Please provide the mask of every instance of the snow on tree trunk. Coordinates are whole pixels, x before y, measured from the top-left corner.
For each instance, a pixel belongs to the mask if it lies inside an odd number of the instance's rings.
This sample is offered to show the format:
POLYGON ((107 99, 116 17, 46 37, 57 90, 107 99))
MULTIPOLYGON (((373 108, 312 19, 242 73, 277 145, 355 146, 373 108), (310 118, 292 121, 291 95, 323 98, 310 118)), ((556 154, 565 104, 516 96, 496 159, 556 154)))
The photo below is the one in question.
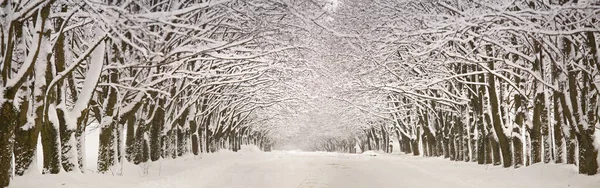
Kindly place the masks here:
POLYGON ((150 149, 149 147, 150 153, 150 160, 152 161, 156 161, 160 159, 163 151, 162 146, 161 140, 162 136, 161 136, 163 128, 164 120, 164 111, 161 107, 163 103, 164 99, 158 99, 157 103, 153 105, 154 113, 153 118, 150 124, 149 132, 150 138, 149 136, 150 149))
MULTIPOLYGON (((491 115, 492 119, 493 127, 495 133, 498 140, 498 144, 499 149, 502 153, 503 167, 510 167, 512 164, 512 154, 507 137, 505 134, 503 123, 501 120, 499 100, 497 95, 496 76, 490 72, 488 75, 489 88, 488 91, 488 95, 490 102, 491 115)), ((490 61, 489 65, 488 65, 490 69, 494 70, 494 62, 490 61)), ((497 151, 493 153, 498 153, 497 151)))
MULTIPOLYGON (((532 119, 533 125, 532 129, 530 131, 531 138, 532 156, 532 164, 542 162, 545 147, 543 137, 547 135, 548 125, 547 109, 546 104, 546 99, 543 86, 542 81, 535 81, 533 89, 535 93, 534 95, 533 108, 533 115, 532 119)), ((544 78, 544 73, 543 60, 541 50, 541 44, 536 40, 534 40, 534 46, 533 46, 536 59, 533 63, 533 70, 535 75, 539 78, 544 78)))
MULTIPOLYGON (((553 148, 555 155, 554 154, 555 163, 563 163, 565 160, 564 156, 565 150, 564 152, 563 146, 565 146, 564 131, 563 127, 566 122, 563 122, 564 113, 560 103, 560 99, 561 91, 557 90, 553 90, 552 94, 553 118, 553 126, 554 148, 553 148)), ((559 73, 558 62, 554 62, 552 65, 552 83, 558 86, 558 88, 562 90, 562 83, 559 83, 559 78, 560 80, 559 73)))
POLYGON ((13 139, 13 132, 17 122, 15 118, 18 114, 17 110, 13 108, 15 107, 10 102, 6 101, 1 104, 0 111, 0 119, 4 119, 0 123, 0 187, 7 187, 10 181, 12 172, 11 171, 12 167, 11 163, 14 142, 13 139))
MULTIPOLYGON (((114 156, 117 155, 117 142, 114 140, 117 139, 117 120, 115 119, 118 112, 116 108, 117 100, 117 92, 115 87, 109 87, 104 90, 108 92, 105 92, 103 97, 105 97, 104 105, 104 109, 102 113, 102 120, 100 124, 99 148, 98 155, 98 172, 103 173, 117 173, 116 169, 112 169, 117 163, 114 156)), ((111 70, 108 78, 110 83, 117 83, 118 79, 118 72, 115 70, 111 70)))
POLYGON ((51 90, 47 91, 49 82, 53 79, 54 73, 54 63, 52 58, 52 46, 50 42, 51 34, 52 29, 50 23, 47 19, 50 14, 51 6, 46 6, 40 10, 40 16, 41 24, 44 24, 42 31, 40 42, 41 45, 36 66, 35 81, 35 87, 40 90, 34 90, 35 105, 35 111, 36 115, 35 120, 35 126, 41 126, 41 134, 44 160, 43 169, 43 173, 57 174, 62 170, 61 163, 60 152, 61 144, 58 130, 60 125, 55 104, 53 104, 57 99, 57 95, 56 90, 51 90))
POLYGON ((21 101, 19 113, 18 118, 16 118, 17 123, 16 124, 14 144, 14 153, 20 154, 15 159, 15 175, 21 176, 25 174, 29 170, 33 170, 38 167, 32 166, 35 159, 35 154, 39 136, 39 127, 34 127, 31 123, 33 122, 28 122, 30 115, 30 108, 31 110, 29 99, 32 93, 24 91, 25 95, 21 101))

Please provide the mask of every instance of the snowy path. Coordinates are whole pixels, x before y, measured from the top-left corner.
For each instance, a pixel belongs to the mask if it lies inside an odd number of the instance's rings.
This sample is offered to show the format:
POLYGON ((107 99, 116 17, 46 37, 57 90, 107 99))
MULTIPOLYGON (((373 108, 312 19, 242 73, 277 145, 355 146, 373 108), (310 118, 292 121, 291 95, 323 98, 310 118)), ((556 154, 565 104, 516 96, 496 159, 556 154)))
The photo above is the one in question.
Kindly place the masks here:
MULTIPOLYGON (((224 153, 205 156, 203 159, 180 161, 175 160, 166 162, 161 165, 163 175, 158 176, 140 177, 87 176, 90 180, 81 180, 81 177, 71 177, 78 181, 66 179, 61 182, 50 182, 52 178, 40 177, 49 181, 43 184, 47 186, 52 184, 70 187, 121 187, 157 188, 165 187, 182 188, 222 188, 253 188, 352 188, 375 187, 401 187, 416 188, 443 187, 447 188, 490 187, 542 187, 546 188, 557 187, 574 187, 591 188, 600 186, 600 176, 585 176, 577 174, 573 167, 566 165, 535 165, 531 167, 518 169, 504 169, 499 167, 478 165, 473 163, 455 162, 437 158, 424 158, 402 155, 381 155, 377 156, 324 153, 294 152, 272 152, 268 153, 224 153)), ((14 187, 28 187, 26 183, 14 187)))
POLYGON ((364 156, 360 155, 353 156, 345 155, 311 154, 302 154, 279 155, 277 159, 235 164, 230 166, 217 177, 204 183, 204 187, 263 187, 318 188, 341 187, 345 188, 360 187, 388 187, 400 184, 411 185, 408 187, 431 187, 442 183, 448 187, 466 187, 470 186, 459 181, 449 181, 439 177, 431 176, 431 172, 415 169, 409 163, 390 163, 390 158, 364 156))
POLYGON ((224 187, 233 188, 252 187, 269 188, 351 188, 374 187, 396 187, 400 185, 413 188, 445 187, 545 187, 595 187, 600 185, 600 176, 588 177, 575 174, 569 166, 561 165, 538 165, 531 168, 509 169, 436 159, 419 158, 410 156, 390 156, 386 155, 374 156, 325 153, 290 152, 274 152, 270 153, 245 154, 245 158, 236 158, 232 159, 224 165, 215 165, 221 168, 201 168, 183 173, 175 174, 171 177, 147 182, 139 187, 196 187, 219 188, 224 187))

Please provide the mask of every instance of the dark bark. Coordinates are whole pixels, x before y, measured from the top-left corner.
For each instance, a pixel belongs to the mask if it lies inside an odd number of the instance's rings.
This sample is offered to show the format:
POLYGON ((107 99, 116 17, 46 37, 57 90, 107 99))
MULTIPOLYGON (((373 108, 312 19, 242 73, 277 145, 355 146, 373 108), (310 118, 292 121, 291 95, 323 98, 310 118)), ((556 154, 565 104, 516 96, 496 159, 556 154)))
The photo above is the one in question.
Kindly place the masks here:
MULTIPOLYGON (((512 136, 512 142, 514 150, 513 149, 514 155, 514 168, 518 168, 524 165, 523 156, 524 150, 523 146, 522 135, 523 129, 526 129, 525 125, 525 121, 526 117, 525 113, 527 109, 525 105, 526 105, 524 98, 519 92, 514 95, 514 107, 516 115, 515 119, 515 123, 517 126, 513 128, 512 132, 515 136, 512 136)), ((521 76, 514 76, 515 84, 521 89, 525 88, 521 84, 521 76)), ((516 73, 518 74, 520 73, 517 68, 516 73)))
POLYGON ((165 113, 163 108, 162 107, 164 103, 164 99, 158 99, 158 103, 157 104, 153 104, 155 112, 151 123, 150 124, 149 136, 150 150, 150 157, 151 161, 156 161, 160 159, 161 157, 162 152, 161 135, 160 135, 163 129, 164 123, 165 113))
POLYGON ((411 139, 407 136, 403 134, 401 134, 403 147, 404 149, 405 154, 407 154, 412 153, 411 144, 411 139))
POLYGON ((515 137, 513 137, 512 142, 514 149, 514 167, 517 168, 521 167, 523 164, 523 144, 521 140, 521 138, 515 137))
POLYGON ((451 131, 450 134, 448 137, 448 145, 449 155, 449 159, 453 161, 457 159, 456 146, 455 148, 456 143, 456 139, 453 133, 451 131))
POLYGON ((132 115, 128 117, 124 117, 127 119, 126 141, 125 142, 125 157, 127 161, 132 162, 133 159, 135 154, 135 146, 136 148, 135 141, 136 137, 135 136, 135 125, 136 123, 135 116, 132 115))
POLYGON ((484 116, 485 121, 487 126, 486 127, 486 133, 484 137, 485 153, 484 152, 485 158, 485 164, 492 164, 494 163, 492 155, 493 153, 492 142, 496 142, 493 137, 493 135, 490 128, 488 128, 492 126, 491 123, 491 119, 487 113, 484 116))
POLYGON ((411 139, 411 144, 413 155, 417 156, 420 155, 420 151, 419 146, 421 131, 422 130, 418 129, 416 131, 416 139, 411 139))
POLYGON ((544 104, 544 98, 543 94, 537 94, 534 100, 533 125, 532 129, 530 130, 531 142, 531 146, 532 164, 536 163, 541 162, 542 156, 542 134, 541 130, 543 125, 542 120, 542 113, 544 113, 544 107, 543 102, 544 104))
POLYGON ((568 138, 566 138, 566 159, 567 164, 576 164, 575 158, 576 146, 575 134, 573 130, 571 128, 568 132, 568 138))
POLYGON ((134 141, 132 149, 133 149, 132 154, 132 160, 134 164, 138 164, 142 163, 150 161, 149 160, 149 143, 146 139, 144 135, 148 133, 147 129, 147 125, 143 124, 143 120, 137 120, 138 124, 133 141, 134 141))
POLYGON ((581 134, 577 136, 577 140, 579 144, 579 173, 584 174, 590 175, 594 175, 598 173, 598 164, 597 162, 598 152, 595 148, 593 134, 594 136, 594 128, 584 130, 581 134))
POLYGON ((436 151, 437 149, 435 136, 434 136, 429 127, 430 126, 429 118, 427 117, 427 113, 422 113, 423 119, 423 124, 424 128, 423 133, 423 141, 424 151, 422 152, 425 152, 426 156, 434 156, 436 155, 436 151))
POLYGON ((85 129, 88 122, 90 109, 86 108, 82 113, 81 117, 77 120, 77 129, 75 133, 75 137, 77 141, 77 148, 78 160, 79 168, 83 174, 84 172, 85 174, 86 169, 84 169, 84 157, 86 153, 83 146, 85 143, 85 129))
POLYGON ((187 130, 181 129, 182 128, 177 128, 177 156, 182 156, 186 153, 185 149, 186 149, 185 145, 185 141, 188 134, 187 130))
MULTIPOLYGON (((489 154, 488 133, 487 128, 489 124, 486 124, 484 116, 484 110, 483 101, 484 101, 483 97, 486 96, 486 86, 482 85, 477 88, 477 98, 473 102, 473 110, 475 111, 477 131, 478 136, 477 145, 477 153, 478 159, 477 157, 478 164, 488 164, 489 154)), ((476 76, 476 82, 481 83, 485 83, 485 74, 480 74, 476 76)), ((474 69, 478 71, 482 69, 481 67, 475 67, 474 69)))
MULTIPOLYGON (((586 99, 581 97, 587 97, 587 88, 585 85, 581 91, 581 96, 578 102, 577 72, 570 70, 569 75, 569 91, 573 112, 573 116, 575 120, 576 124, 575 128, 579 130, 575 133, 579 146, 579 173, 584 174, 593 175, 597 173, 598 164, 596 159, 598 152, 595 148, 593 143, 594 139, 594 126, 588 126, 592 128, 587 128, 582 124, 587 124, 590 122, 582 122, 586 120, 582 119, 583 114, 579 114, 580 111, 587 111, 584 109, 578 109, 588 105, 586 99), (578 105, 581 104, 581 107, 578 105)), ((594 115, 590 115, 594 119, 591 119, 592 123, 595 120, 594 115)))
MULTIPOLYGON (((563 157, 564 153, 563 148, 564 141, 563 130, 562 125, 563 127, 563 109, 561 109, 560 100, 560 91, 554 90, 552 95, 553 109, 553 118, 554 122, 553 127, 554 146, 555 156, 554 154, 555 163, 563 163, 563 157)), ((559 85, 559 77, 560 71, 557 62, 552 62, 552 81, 554 85, 558 85, 562 91, 562 84, 559 85)))
MULTIPOLYGON (((116 108, 117 96, 117 92, 115 88, 109 87, 107 90, 107 104, 105 108, 103 113, 104 117, 103 117, 100 129, 99 141, 98 162, 98 172, 103 173, 109 172, 111 170, 110 168, 116 164, 115 157, 118 148, 115 146, 119 143, 116 143, 117 129, 117 124, 119 120, 115 119, 117 115, 116 108)), ((116 70, 112 70, 109 77, 110 83, 117 83, 118 77, 118 73, 116 70)))
MULTIPOLYGON (((57 100, 58 96, 56 88, 51 88, 47 96, 34 96, 36 103, 41 104, 36 110, 36 115, 35 126, 41 126, 41 137, 43 153, 43 173, 58 174, 60 170, 62 162, 60 157, 61 145, 59 141, 60 138, 59 131, 56 127, 60 128, 60 124, 64 123, 64 118, 61 123, 61 115, 64 117, 64 111, 55 109, 58 117, 51 117, 59 119, 59 125, 53 125, 57 122, 49 121, 48 110, 50 104, 54 104, 57 100), (44 99, 46 99, 46 103, 44 103, 44 99)), ((50 58, 52 57, 51 52, 47 52, 46 54, 40 54, 40 57, 45 59, 46 66, 45 81, 41 91, 46 91, 48 84, 53 80, 52 65, 50 58)), ((46 27, 44 34, 42 35, 46 40, 50 40, 51 29, 46 27)), ((41 15, 45 15, 48 16, 50 12, 50 5, 41 9, 41 15)), ((67 166, 71 171, 74 164, 67 164, 67 166)), ((64 134, 67 134, 66 130, 64 134)))
MULTIPOLYGON (((598 119, 598 102, 599 96, 597 92, 599 88, 596 88, 596 83, 595 76, 591 75, 586 71, 582 71, 582 85, 580 98, 581 110, 582 114, 576 114, 576 120, 578 123, 577 127, 579 131, 577 137, 579 145, 579 173, 590 175, 594 175, 598 173, 598 148, 594 145, 596 126, 599 120, 598 119), (578 118, 580 115, 587 118, 578 118)), ((586 43, 589 48, 588 57, 583 61, 583 66, 589 69, 598 70, 599 57, 598 54, 595 33, 591 32, 586 32, 586 43)), ((571 80, 569 80, 570 90, 571 88, 571 80)))
POLYGON ((39 127, 34 126, 30 127, 25 130, 23 129, 27 122, 27 111, 29 107, 29 97, 31 96, 27 96, 22 99, 23 101, 20 106, 19 114, 17 119, 15 119, 16 123, 16 128, 14 132, 15 136, 14 141, 14 152, 20 156, 15 158, 15 174, 19 176, 23 175, 26 170, 28 170, 34 159, 35 154, 39 137, 39 127))
POLYGON ((492 152, 492 161, 494 165, 501 165, 502 163, 501 159, 501 155, 500 151, 499 142, 494 139, 495 138, 490 138, 490 143, 493 154, 492 152))
MULTIPOLYGON (((17 117, 19 113, 19 109, 15 109, 13 104, 7 100, 0 104, 0 129, 0 187, 7 187, 10 183, 12 171, 12 157, 15 143, 13 139, 15 132, 14 132, 17 127, 17 117)), ((5 34, 7 38, 4 42, 7 46, 6 51, 2 50, 5 53, 2 68, 0 74, 2 80, 8 80, 11 69, 15 41, 22 36, 21 23, 17 21, 10 22, 8 28, 9 33, 5 34)), ((5 99, 13 99, 16 95, 17 91, 32 72, 33 63, 31 67, 21 67, 27 69, 26 73, 17 83, 13 88, 4 88, 5 90, 4 96, 0 96, 5 99)), ((3 8, 7 6, 7 4, 4 3, 0 4, 3 8)), ((0 85, 0 87, 5 87, 5 85, 0 85)))
POLYGON ((192 153, 195 155, 199 155, 200 151, 199 146, 200 146, 199 142, 199 138, 198 135, 200 134, 198 130, 198 128, 195 121, 191 121, 189 122, 190 126, 190 130, 193 131, 189 134, 193 135, 191 137, 191 145, 192 153))
POLYGON ((0 119, 3 119, 0 122, 0 187, 7 187, 11 179, 12 170, 12 161, 13 147, 14 141, 12 140, 17 121, 15 117, 19 114, 15 108, 14 110, 14 105, 7 101, 1 104, 0 113, 0 119))
POLYGON ((485 141, 485 128, 482 123, 478 125, 478 130, 477 135, 478 133, 477 146, 477 160, 478 164, 485 164, 486 160, 485 157, 485 153, 487 145, 487 144, 485 141))
POLYGON ((58 144, 59 134, 57 129, 50 122, 46 122, 42 124, 41 130, 41 134, 43 154, 44 159, 43 162, 43 173, 56 174, 60 172, 60 167, 61 161, 60 163, 59 153, 60 147, 58 144))
POLYGON ((429 145, 428 136, 427 137, 424 133, 421 138, 423 142, 422 147, 423 151, 423 155, 426 157, 430 157, 431 155, 430 151, 431 149, 429 145))
MULTIPOLYGON (((507 136, 504 134, 503 125, 501 121, 501 115, 499 109, 500 109, 499 100, 496 93, 496 84, 495 75, 491 73, 488 73, 489 86, 489 90, 488 94, 490 102, 491 110, 492 121, 494 130, 498 139, 499 147, 502 153, 503 167, 510 167, 512 164, 512 154, 507 136)), ((494 65, 493 61, 489 63, 489 69, 494 69, 494 65)), ((496 153, 498 152, 493 152, 496 153)))
POLYGON ((566 97, 563 93, 559 93, 558 97, 560 101, 562 112, 564 116, 563 117, 564 122, 568 124, 570 126, 565 126, 566 130, 562 131, 565 133, 566 155, 567 164, 575 164, 575 152, 576 142, 575 137, 574 126, 575 122, 566 101, 566 97))
MULTIPOLYGON (((72 159, 69 157, 78 157, 71 154, 77 154, 77 145, 75 135, 77 129, 68 127, 64 118, 69 113, 66 109, 60 108, 56 110, 59 120, 59 131, 61 147, 61 160, 62 168, 67 172, 73 171, 79 166, 78 159, 72 159)), ((54 26, 54 30, 58 35, 53 50, 53 54, 55 65, 55 69, 56 73, 65 71, 66 59, 65 48, 66 46, 64 33, 58 33, 61 32, 61 28, 66 21, 61 18, 57 18, 54 26)), ((54 101, 50 100, 46 101, 51 103, 54 102, 58 106, 66 103, 62 96, 66 95, 64 80, 61 80, 54 85, 53 88, 49 88, 54 92, 56 92, 56 96, 54 101)), ((67 11, 67 6, 62 4, 59 11, 63 13, 67 11)), ((53 78, 48 76, 47 82, 50 83, 53 78)))
POLYGON ((455 127, 456 136, 455 138, 456 142, 455 146, 456 150, 456 156, 457 154, 456 160, 459 161, 463 161, 465 157, 464 154, 464 145, 463 141, 464 141, 463 137, 464 135, 463 134, 464 124, 461 118, 457 116, 455 116, 455 120, 454 121, 456 122, 455 127))

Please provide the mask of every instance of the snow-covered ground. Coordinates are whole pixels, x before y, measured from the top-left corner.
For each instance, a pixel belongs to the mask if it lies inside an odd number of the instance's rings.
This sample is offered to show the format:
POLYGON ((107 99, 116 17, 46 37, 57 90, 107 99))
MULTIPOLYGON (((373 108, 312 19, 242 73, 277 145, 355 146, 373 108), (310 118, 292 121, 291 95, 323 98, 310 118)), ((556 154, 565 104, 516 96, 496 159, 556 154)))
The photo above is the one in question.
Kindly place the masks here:
POLYGON ((535 187, 554 188, 574 187, 587 188, 597 188, 600 184, 600 175, 592 176, 578 175, 574 166, 560 164, 536 165, 518 169, 508 169, 492 166, 484 166, 471 163, 455 162, 439 158, 424 158, 397 154, 389 155, 380 153, 376 156, 360 154, 341 154, 335 153, 291 151, 258 152, 250 146, 246 146, 241 152, 222 151, 197 157, 191 156, 154 163, 143 167, 125 164, 124 176, 89 174, 31 175, 15 178, 10 187, 78 187, 87 188, 126 187, 153 188, 172 187, 181 188, 224 187, 229 188, 244 187, 273 188, 334 187, 344 188, 363 187, 441 187, 449 188, 456 187, 517 187, 530 188, 535 187))

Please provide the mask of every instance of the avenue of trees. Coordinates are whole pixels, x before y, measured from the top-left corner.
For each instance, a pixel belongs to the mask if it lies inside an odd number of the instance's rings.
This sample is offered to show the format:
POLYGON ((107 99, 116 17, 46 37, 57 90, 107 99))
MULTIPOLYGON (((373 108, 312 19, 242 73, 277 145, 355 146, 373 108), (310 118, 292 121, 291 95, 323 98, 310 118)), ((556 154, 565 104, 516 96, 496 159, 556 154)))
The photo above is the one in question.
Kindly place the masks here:
POLYGON ((124 162, 136 164, 224 149, 238 150, 242 144, 254 144, 267 151, 286 142, 300 142, 310 149, 354 153, 357 145, 361 150, 388 150, 389 141, 399 142, 401 152, 424 156, 443 156, 449 159, 518 168, 538 163, 563 163, 576 165, 580 174, 595 175, 599 171, 600 127, 600 4, 594 1, 560 0, 306 0, 27 0, 23 1, 2 0, 0 6, 0 187, 8 186, 12 177, 35 172, 36 158, 43 158, 43 173, 86 172, 85 145, 86 126, 98 126, 100 131, 97 172, 120 174, 124 162), (38 150, 43 150, 43 156, 35 156, 38 150))
POLYGON ((371 54, 369 59, 348 58, 366 72, 357 86, 368 88, 381 98, 388 106, 364 110, 378 115, 381 120, 364 127, 359 142, 367 144, 367 149, 385 149, 387 139, 396 138, 400 143, 401 151, 423 156, 443 156, 452 160, 498 165, 517 168, 537 163, 563 163, 576 165, 580 174, 594 175, 598 173, 599 123, 600 43, 600 4, 594 1, 550 0, 527 0, 505 1, 498 0, 472 1, 437 0, 432 1, 410 1, 376 0, 369 4, 361 1, 345 1, 345 7, 339 10, 339 22, 349 21, 362 23, 337 29, 352 33, 360 33, 351 41, 354 54, 371 54))
POLYGON ((243 144, 254 144, 268 151, 273 143, 267 135, 268 129, 260 126, 261 115, 256 113, 282 100, 279 95, 282 91, 270 86, 277 84, 282 65, 273 55, 296 48, 285 43, 280 33, 295 29, 282 27, 284 19, 285 6, 277 1, 261 0, 240 1, 234 0, 145 0, 136 1, 114 0, 35 0, 19 1, 5 0, 0 2, 0 114, 0 187, 8 186, 12 176, 19 176, 36 171, 36 157, 43 158, 43 173, 80 172, 85 174, 85 131, 87 126, 96 125, 100 130, 97 172, 102 173, 120 174, 124 161, 137 164, 191 154, 198 155, 203 152, 212 152, 225 148, 236 151, 243 144), (43 156, 36 156, 36 150, 43 150, 43 156), (42 148, 36 147, 41 138, 42 148))

